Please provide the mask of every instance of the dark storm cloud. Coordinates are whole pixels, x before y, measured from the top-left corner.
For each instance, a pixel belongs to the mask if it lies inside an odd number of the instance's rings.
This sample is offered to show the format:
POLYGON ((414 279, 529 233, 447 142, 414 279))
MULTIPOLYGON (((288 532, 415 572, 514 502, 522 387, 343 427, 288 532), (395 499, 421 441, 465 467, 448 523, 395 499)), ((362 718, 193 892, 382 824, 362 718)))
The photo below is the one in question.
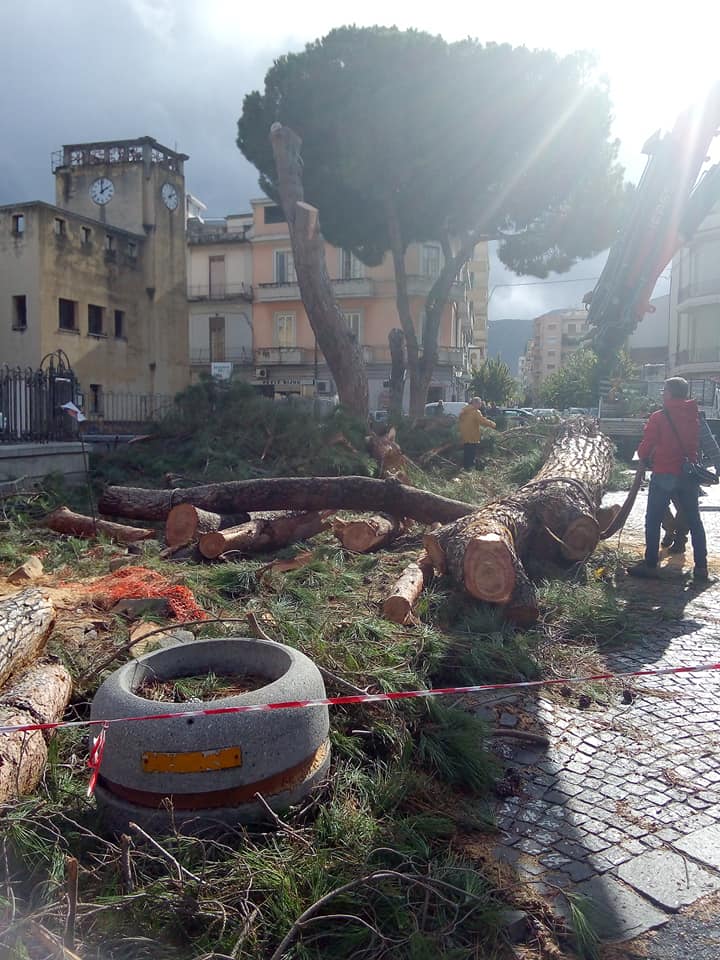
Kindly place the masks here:
POLYGON ((245 50, 242 41, 217 46, 203 25, 203 5, 183 0, 123 0, 114 4, 95 0, 75 0, 63 5, 42 0, 31 0, 23 4, 7 4, 0 15, 3 37, 2 85, 4 93, 2 142, 0 146, 0 203, 54 198, 54 185, 50 170, 50 154, 64 143, 133 138, 148 135, 191 156, 186 171, 188 189, 208 204, 209 214, 218 216, 247 208, 248 197, 258 194, 256 171, 245 161, 235 145, 236 126, 244 94, 260 85, 274 57, 287 50, 287 41, 279 49, 245 50))

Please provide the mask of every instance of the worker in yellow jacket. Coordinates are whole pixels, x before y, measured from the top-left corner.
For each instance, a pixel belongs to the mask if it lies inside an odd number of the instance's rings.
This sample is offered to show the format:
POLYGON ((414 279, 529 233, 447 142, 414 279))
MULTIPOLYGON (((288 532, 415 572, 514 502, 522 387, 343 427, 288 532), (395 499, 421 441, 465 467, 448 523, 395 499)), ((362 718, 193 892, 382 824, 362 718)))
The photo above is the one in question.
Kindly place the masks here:
POLYGON ((459 416, 459 429, 463 447, 464 469, 471 469, 475 464, 476 455, 481 436, 481 427, 495 428, 497 424, 484 416, 481 411, 483 406, 482 398, 474 397, 462 410, 459 416))

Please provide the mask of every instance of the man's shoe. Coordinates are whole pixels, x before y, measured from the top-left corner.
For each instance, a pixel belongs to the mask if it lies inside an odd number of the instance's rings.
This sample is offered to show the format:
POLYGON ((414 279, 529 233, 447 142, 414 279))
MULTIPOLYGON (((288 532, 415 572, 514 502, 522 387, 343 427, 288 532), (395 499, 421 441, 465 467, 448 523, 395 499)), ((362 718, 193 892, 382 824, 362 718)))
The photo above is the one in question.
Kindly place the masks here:
POLYGON ((682 540, 681 541, 673 542, 669 549, 669 553, 675 555, 684 554, 686 550, 686 541, 682 540))
POLYGON ((666 533, 662 539, 660 546, 664 548, 668 548, 673 545, 674 537, 674 533, 666 533))
POLYGON ((695 566, 693 574, 693 578, 694 582, 699 583, 709 583, 710 579, 707 567, 701 567, 695 566))
POLYGON ((632 577, 648 579, 658 579, 660 575, 657 566, 648 566, 644 560, 627 569, 627 574, 632 577))

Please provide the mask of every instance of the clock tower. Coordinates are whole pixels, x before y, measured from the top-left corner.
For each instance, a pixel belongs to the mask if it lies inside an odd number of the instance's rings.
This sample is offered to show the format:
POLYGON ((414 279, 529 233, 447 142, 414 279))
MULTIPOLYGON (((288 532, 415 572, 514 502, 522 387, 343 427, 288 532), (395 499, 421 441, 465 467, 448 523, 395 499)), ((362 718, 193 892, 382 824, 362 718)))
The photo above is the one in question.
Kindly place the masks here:
POLYGON ((138 376, 132 378, 138 392, 172 394, 189 383, 188 323, 187 314, 184 163, 189 157, 164 146, 149 136, 136 139, 66 145, 53 155, 53 170, 56 180, 56 207, 93 222, 91 245, 103 250, 109 298, 133 287, 141 291, 128 311, 128 326, 134 325, 134 336, 128 335, 128 359, 137 368, 138 376))

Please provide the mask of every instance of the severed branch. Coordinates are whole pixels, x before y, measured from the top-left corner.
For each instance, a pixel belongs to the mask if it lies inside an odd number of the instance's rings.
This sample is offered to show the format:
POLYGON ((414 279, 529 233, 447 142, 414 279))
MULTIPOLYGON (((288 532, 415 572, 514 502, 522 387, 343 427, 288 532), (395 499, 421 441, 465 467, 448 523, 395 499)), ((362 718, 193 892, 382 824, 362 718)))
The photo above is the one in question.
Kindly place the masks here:
POLYGON ((178 880, 181 886, 185 877, 201 885, 205 882, 199 877, 181 865, 177 859, 149 834, 137 824, 133 822, 129 822, 128 827, 135 832, 150 844, 168 864, 174 867, 178 873, 178 880))

